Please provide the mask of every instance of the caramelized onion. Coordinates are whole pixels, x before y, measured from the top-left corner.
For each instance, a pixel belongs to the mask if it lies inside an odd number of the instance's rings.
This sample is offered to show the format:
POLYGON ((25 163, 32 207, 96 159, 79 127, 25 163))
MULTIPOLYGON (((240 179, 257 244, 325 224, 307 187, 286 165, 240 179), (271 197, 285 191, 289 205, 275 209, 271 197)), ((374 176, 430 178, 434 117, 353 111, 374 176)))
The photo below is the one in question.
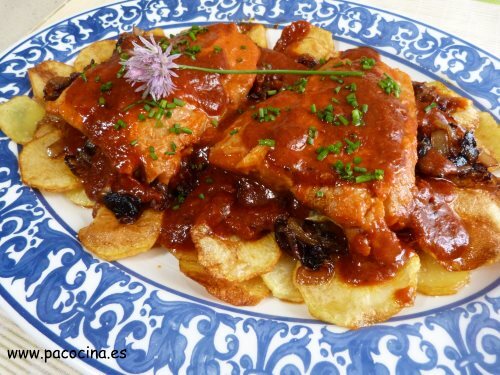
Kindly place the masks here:
POLYGON ((447 133, 443 130, 437 130, 431 133, 431 141, 432 147, 436 150, 441 154, 445 156, 448 155, 449 151, 449 142, 447 133))

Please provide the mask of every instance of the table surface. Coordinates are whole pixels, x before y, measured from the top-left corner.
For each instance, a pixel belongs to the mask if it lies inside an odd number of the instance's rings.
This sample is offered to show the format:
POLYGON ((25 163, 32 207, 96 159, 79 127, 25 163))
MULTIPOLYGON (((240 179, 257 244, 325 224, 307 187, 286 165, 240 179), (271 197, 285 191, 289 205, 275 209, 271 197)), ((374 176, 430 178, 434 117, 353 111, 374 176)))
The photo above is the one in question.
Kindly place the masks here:
MULTIPOLYGON (((356 2, 385 9, 434 26, 461 38, 500 57, 500 0, 386 0, 382 1, 370 0, 360 0, 356 2)), ((14 3, 10 0, 0 0, 0 14, 5 15, 0 24, 0 52, 5 50, 34 31, 87 9, 94 8, 112 1, 102 0, 21 0, 14 3)), ((5 312, 0 311, 0 357, 0 374, 17 374, 21 373, 40 374, 72 374, 77 373, 67 364, 58 360, 53 361, 42 368, 39 361, 33 360, 14 361, 7 359, 6 349, 26 349, 38 347, 29 336, 23 332, 5 316, 5 312)))

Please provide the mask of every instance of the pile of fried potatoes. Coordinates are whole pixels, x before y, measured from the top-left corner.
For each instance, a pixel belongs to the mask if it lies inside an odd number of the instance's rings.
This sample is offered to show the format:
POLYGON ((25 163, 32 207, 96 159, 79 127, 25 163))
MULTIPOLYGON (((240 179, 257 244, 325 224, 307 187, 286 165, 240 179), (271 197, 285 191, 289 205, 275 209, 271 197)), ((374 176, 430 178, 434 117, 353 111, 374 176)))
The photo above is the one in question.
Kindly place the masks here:
MULTIPOLYGON (((175 253, 182 273, 204 286, 209 294, 234 305, 254 305, 271 294, 284 301, 306 304, 311 314, 319 319, 342 326, 353 328, 380 322, 399 312, 405 306, 412 305, 417 291, 427 295, 452 295, 469 282, 469 270, 453 270, 453 266, 440 264, 431 255, 424 253, 412 256, 393 278, 377 284, 359 286, 346 283, 335 273, 325 282, 314 285, 305 285, 297 281, 296 275, 301 266, 296 260, 281 252, 272 233, 256 241, 243 241, 236 237, 220 238, 214 235, 208 227, 201 225, 192 228, 192 237, 196 248, 193 252, 175 253)), ((80 181, 71 172, 60 155, 48 152, 50 146, 56 144, 61 136, 58 120, 45 115, 43 89, 52 77, 66 77, 75 72, 80 72, 93 61, 97 63, 108 60, 115 49, 115 41, 98 41, 83 49, 77 57, 73 66, 54 61, 46 61, 29 70, 28 74, 33 93, 33 99, 26 96, 18 96, 0 105, 0 129, 15 142, 24 146, 18 158, 22 179, 26 185, 44 191, 64 193, 66 197, 79 206, 95 208, 95 217, 92 223, 78 232, 83 245, 98 256, 110 261, 132 256, 152 249, 160 233, 163 212, 146 210, 134 224, 120 224, 111 212, 88 198, 80 181)), ((497 196, 475 189, 462 189, 453 209, 468 223, 481 222, 481 226, 469 225, 474 251, 487 251, 486 246, 495 250, 487 256, 490 263, 497 260, 500 246, 500 210, 497 196)), ((471 106, 463 113, 457 113, 457 118, 470 128, 474 128, 479 145, 497 160, 500 160, 499 138, 500 128, 488 113, 480 113, 471 106)), ((300 54, 305 51, 317 60, 329 58, 335 54, 332 34, 322 29, 313 26, 304 40, 289 47, 287 53, 300 54)), ((245 32, 261 47, 267 47, 266 29, 261 25, 254 25, 245 32)), ((162 36, 162 30, 154 29, 151 33, 162 36)))

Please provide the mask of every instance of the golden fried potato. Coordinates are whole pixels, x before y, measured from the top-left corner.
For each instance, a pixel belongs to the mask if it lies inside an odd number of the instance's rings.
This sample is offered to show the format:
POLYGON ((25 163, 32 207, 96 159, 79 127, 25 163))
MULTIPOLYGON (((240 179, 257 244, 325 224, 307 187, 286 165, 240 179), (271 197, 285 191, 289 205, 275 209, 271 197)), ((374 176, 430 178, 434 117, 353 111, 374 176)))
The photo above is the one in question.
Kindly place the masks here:
POLYGON ((488 113, 482 111, 479 115, 479 124, 475 132, 475 137, 477 141, 479 147, 483 149, 494 158, 495 158, 497 162, 500 162, 500 128, 493 117, 488 113))
POLYGON ((336 273, 325 283, 318 285, 306 285, 298 283, 296 278, 298 267, 295 273, 294 282, 302 295, 311 315, 323 321, 350 328, 356 328, 383 321, 399 312, 402 308, 413 304, 417 288, 417 282, 420 263, 418 256, 412 256, 393 278, 377 284, 356 286, 345 282, 336 273))
POLYGON ((163 37, 165 36, 165 32, 164 29, 159 28, 155 28, 150 30, 144 31, 144 36, 148 36, 149 37, 151 35, 157 37, 163 37))
POLYGON ((185 259, 180 259, 179 264, 180 270, 187 276, 205 287, 208 293, 223 301, 236 306, 248 306, 255 305, 268 296, 270 292, 259 276, 253 278, 242 282, 229 281, 212 276, 205 267, 201 266, 198 262, 185 259))
POLYGON ((28 75, 31 85, 33 92, 34 97, 40 102, 44 103, 44 89, 46 85, 49 80, 55 77, 68 77, 74 72, 74 68, 72 66, 56 61, 48 60, 41 63, 33 68, 28 69, 28 75))
POLYGON ((43 107, 35 101, 26 96, 17 96, 7 102, 0 104, 0 129, 10 138, 15 142, 23 145, 32 140, 34 134, 37 127, 37 123, 44 117, 45 111, 43 107))
POLYGON ((69 191, 65 193, 66 197, 70 200, 75 204, 84 207, 90 208, 94 206, 95 202, 88 197, 83 187, 84 186, 80 186, 75 189, 69 191))
POLYGON ((115 49, 116 45, 116 40, 101 40, 103 41, 98 41, 91 44, 80 51, 74 63, 74 67, 77 72, 82 72, 84 68, 91 64, 92 60, 97 64, 107 61, 112 55, 115 49))
POLYGON ((470 275, 470 271, 450 271, 445 268, 430 255, 422 251, 419 255, 421 266, 418 276, 418 284, 417 291, 423 294, 435 296, 442 295, 447 295, 454 294, 469 282, 470 275))
POLYGON ((447 87, 442 83, 438 81, 435 81, 424 84, 427 86, 432 86, 436 88, 439 93, 449 96, 454 97, 459 97, 466 101, 466 105, 464 109, 460 109, 456 110, 452 113, 452 117, 461 125, 466 129, 470 130, 474 130, 479 124, 479 112, 473 105, 472 101, 466 98, 462 97, 447 87))
POLYGON ((100 207, 92 223, 88 226, 83 228, 79 231, 78 236, 81 242, 85 247, 104 260, 112 261, 136 255, 149 250, 153 247, 160 233, 163 213, 151 209, 145 210, 137 221, 131 224, 123 224, 118 221, 112 212, 105 207, 100 207))
POLYGON ((60 131, 53 131, 45 135, 26 144, 22 150, 19 157, 19 163, 22 180, 26 185, 43 190, 55 192, 65 192, 76 188, 80 185, 80 181, 70 170, 62 158, 50 158, 47 152, 47 148, 52 145, 60 139, 60 131))
POLYGON ((291 57, 297 57, 303 55, 308 55, 312 57, 316 60, 327 60, 331 58, 335 55, 335 48, 332 36, 332 33, 319 27, 311 26, 303 38, 288 44, 284 53, 291 57))
POLYGON ((303 298, 299 291, 293 283, 293 277, 297 261, 296 262, 293 258, 286 254, 282 253, 280 259, 271 272, 266 273, 261 276, 266 286, 270 289, 273 296, 282 300, 297 303, 303 303, 303 298))
POLYGON ((460 217, 469 235, 469 245, 466 250, 462 255, 460 261, 449 264, 445 262, 440 262, 447 268, 461 271, 474 269, 484 264, 494 263, 500 260, 500 197, 498 192, 494 192, 483 189, 461 188, 456 188, 454 192, 456 197, 451 206, 460 217))
POLYGON ((266 28, 261 24, 252 24, 246 33, 255 44, 262 48, 268 48, 267 37, 266 28))
POLYGON ((50 115, 46 115, 38 122, 33 138, 35 139, 40 138, 49 133, 53 131, 55 131, 59 129, 58 124, 62 124, 62 120, 57 117, 55 117, 50 115))
POLYGON ((275 241, 272 233, 256 241, 243 241, 237 237, 225 238, 221 238, 213 234, 208 226, 204 225, 197 225, 192 228, 191 233, 192 238, 198 252, 198 260, 201 265, 207 268, 212 276, 230 281, 242 281, 249 280, 264 273, 271 271, 280 258, 281 251, 275 241))

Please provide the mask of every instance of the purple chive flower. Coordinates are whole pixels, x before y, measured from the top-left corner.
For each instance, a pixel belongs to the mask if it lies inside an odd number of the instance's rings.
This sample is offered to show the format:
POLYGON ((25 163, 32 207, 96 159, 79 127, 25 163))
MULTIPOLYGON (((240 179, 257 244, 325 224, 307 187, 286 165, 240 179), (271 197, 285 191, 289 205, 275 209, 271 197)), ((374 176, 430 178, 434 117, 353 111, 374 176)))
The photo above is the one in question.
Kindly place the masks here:
POLYGON ((180 54, 171 55, 172 44, 163 52, 161 46, 156 42, 152 35, 150 41, 140 35, 139 38, 143 45, 139 45, 133 41, 134 48, 131 52, 132 56, 127 60, 120 63, 126 66, 127 70, 124 76, 131 85, 142 84, 135 91, 143 91, 143 98, 150 94, 155 101, 171 94, 177 88, 171 78, 179 76, 173 71, 179 67, 174 61, 180 54))

